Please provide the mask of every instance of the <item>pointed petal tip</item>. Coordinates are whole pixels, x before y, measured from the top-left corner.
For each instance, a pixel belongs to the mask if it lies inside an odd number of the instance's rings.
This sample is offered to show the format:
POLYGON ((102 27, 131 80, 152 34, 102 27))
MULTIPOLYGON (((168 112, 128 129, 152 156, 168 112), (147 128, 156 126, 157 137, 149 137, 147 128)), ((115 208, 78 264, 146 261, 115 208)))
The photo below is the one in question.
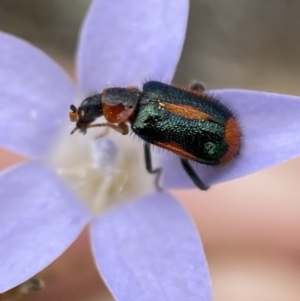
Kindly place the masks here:
MULTIPOLYGON (((235 113, 242 129, 242 144, 240 154, 226 165, 213 167, 203 165, 196 163, 191 164, 206 185, 210 185, 235 179, 287 161, 300 156, 300 97, 274 93, 244 90, 229 89, 223 90, 211 91, 215 98, 228 105, 235 113)), ((162 181, 165 188, 194 188, 195 186, 184 171, 177 156, 167 153, 162 153, 157 155, 159 162, 163 169, 162 176, 162 181)))
POLYGON ((153 77, 168 80, 172 79, 179 59, 184 40, 187 23, 189 2, 185 0, 173 1, 148 0, 141 2, 130 0, 120 0, 109 2, 95 0, 91 6, 83 25, 78 48, 77 61, 79 80, 84 90, 88 93, 113 85, 140 85, 143 80, 153 77))

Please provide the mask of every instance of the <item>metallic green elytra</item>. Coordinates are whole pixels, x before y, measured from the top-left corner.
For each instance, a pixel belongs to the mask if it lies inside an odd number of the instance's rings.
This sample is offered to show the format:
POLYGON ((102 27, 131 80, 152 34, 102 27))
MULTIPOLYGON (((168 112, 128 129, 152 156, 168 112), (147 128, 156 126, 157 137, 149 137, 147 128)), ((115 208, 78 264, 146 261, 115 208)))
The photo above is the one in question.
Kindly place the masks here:
POLYGON ((232 112, 225 106, 206 94, 192 91, 171 86, 158 82, 148 82, 143 87, 143 94, 141 98, 139 110, 132 123, 132 129, 137 136, 150 143, 167 149, 172 151, 183 157, 205 164, 212 165, 218 165, 226 162, 232 158, 237 153, 233 153, 230 159, 227 152, 237 152, 239 148, 239 144, 240 132, 232 112), (232 131, 232 122, 235 127, 235 132, 230 134, 236 135, 235 141, 228 141, 228 130, 232 131), (230 124, 230 130, 228 127, 228 121, 230 124), (233 142, 235 150, 231 149, 233 148, 233 142))

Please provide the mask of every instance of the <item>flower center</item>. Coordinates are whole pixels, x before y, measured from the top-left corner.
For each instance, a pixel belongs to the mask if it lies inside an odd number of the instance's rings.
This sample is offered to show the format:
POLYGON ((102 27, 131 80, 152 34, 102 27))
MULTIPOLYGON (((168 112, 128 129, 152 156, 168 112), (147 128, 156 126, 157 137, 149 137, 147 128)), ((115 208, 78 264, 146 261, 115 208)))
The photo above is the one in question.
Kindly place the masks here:
POLYGON ((99 213, 112 206, 146 194, 153 190, 155 178, 146 171, 142 144, 127 136, 123 136, 110 130, 109 136, 100 138, 95 137, 95 132, 100 129, 90 130, 87 135, 76 133, 73 135, 63 135, 51 154, 48 161, 57 172, 88 207, 94 213, 99 213))

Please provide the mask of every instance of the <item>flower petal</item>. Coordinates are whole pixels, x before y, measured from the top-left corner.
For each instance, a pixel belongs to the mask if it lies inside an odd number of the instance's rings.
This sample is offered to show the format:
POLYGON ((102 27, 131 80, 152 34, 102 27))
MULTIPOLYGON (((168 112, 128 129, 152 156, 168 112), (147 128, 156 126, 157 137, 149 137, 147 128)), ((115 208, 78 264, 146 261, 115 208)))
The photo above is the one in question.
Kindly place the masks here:
POLYGON ((192 221, 180 204, 172 196, 161 193, 156 193, 111 211, 92 223, 91 233, 93 250, 97 265, 106 283, 118 301, 136 300, 143 301, 177 300, 202 301, 211 300, 211 291, 209 274, 203 249, 199 240, 197 231, 192 221))
MULTIPOLYGON (((194 167, 203 181, 209 185, 234 179, 284 162, 300 155, 300 98, 294 96, 263 92, 240 90, 219 90, 213 92, 213 95, 222 102, 229 105, 236 114, 241 126, 243 134, 241 151, 239 155, 228 164, 221 167, 211 167, 195 164, 194 167)), ((163 168, 163 186, 168 187, 185 188, 194 187, 191 181, 185 173, 180 164, 177 156, 162 154, 160 157, 160 161, 163 168)))
POLYGON ((117 85, 140 85, 142 81, 153 77, 163 80, 172 80, 180 55, 185 36, 188 14, 188 0, 182 0, 146 0, 142 1, 130 0, 119 0, 111 1, 95 0, 92 5, 86 18, 81 34, 77 60, 79 80, 85 92, 90 93, 108 86, 117 85))
POLYGON ((0 200, 1 204, 0 215, 0 256, 1 260, 0 279, 0 292, 5 291, 25 281, 43 269, 64 252, 67 247, 73 242, 90 219, 89 214, 83 206, 71 192, 66 187, 53 172, 35 162, 30 162, 15 167, 5 172, 0 175, 0 200))
POLYGON ((42 156, 49 148, 57 132, 62 126, 63 121, 68 122, 67 114, 69 110, 69 105, 72 104, 77 96, 75 88, 67 75, 58 65, 42 52, 28 43, 11 35, 0 32, 0 131, 0 145, 23 155, 37 158, 42 156))

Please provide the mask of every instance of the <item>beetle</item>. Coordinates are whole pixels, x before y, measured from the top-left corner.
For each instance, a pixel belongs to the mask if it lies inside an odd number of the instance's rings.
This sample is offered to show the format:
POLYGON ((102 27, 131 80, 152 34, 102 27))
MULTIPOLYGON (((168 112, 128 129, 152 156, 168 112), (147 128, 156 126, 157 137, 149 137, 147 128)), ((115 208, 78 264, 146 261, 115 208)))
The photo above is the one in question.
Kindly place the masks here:
POLYGON ((125 135, 129 133, 129 123, 133 132, 144 141, 144 149, 146 168, 149 173, 156 174, 155 185, 159 190, 159 179, 162 169, 158 168, 154 169, 152 163, 150 145, 157 146, 177 154, 185 171, 197 187, 202 190, 210 188, 204 184, 191 165, 189 160, 208 165, 219 165, 226 164, 239 154, 241 143, 241 130, 234 113, 226 106, 213 97, 204 92, 202 84, 196 83, 189 87, 178 87, 155 81, 149 81, 144 84, 142 90, 135 87, 123 88, 119 87, 109 88, 86 98, 79 107, 71 105, 70 120, 77 123, 71 134, 78 130, 85 134, 88 128, 107 126, 125 135), (95 119, 105 116, 107 123, 94 123, 95 119))

